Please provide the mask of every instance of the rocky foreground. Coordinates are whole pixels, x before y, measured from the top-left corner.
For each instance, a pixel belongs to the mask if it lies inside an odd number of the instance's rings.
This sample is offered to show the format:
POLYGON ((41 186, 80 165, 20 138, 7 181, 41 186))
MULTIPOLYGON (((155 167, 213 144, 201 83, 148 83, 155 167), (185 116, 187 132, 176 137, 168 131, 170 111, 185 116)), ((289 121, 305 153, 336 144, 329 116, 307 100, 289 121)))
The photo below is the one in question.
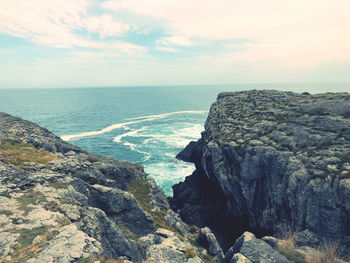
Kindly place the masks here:
POLYGON ((213 104, 200 140, 189 144, 179 155, 181 159, 195 163, 196 171, 183 182, 174 186, 174 197, 171 201, 172 211, 165 196, 152 179, 145 174, 142 166, 93 155, 75 146, 65 142, 47 130, 35 124, 0 112, 0 262, 82 262, 109 262, 210 263, 214 262, 241 263, 284 263, 343 262, 340 257, 345 258, 350 235, 350 95, 345 93, 314 95, 272 91, 250 91, 219 94, 217 102, 213 104), (337 249, 344 245, 343 253, 337 249))
MULTIPOLYGON (((215 262, 204 249, 191 244, 184 225, 175 213, 171 210, 165 196, 152 179, 147 177, 142 166, 93 155, 77 147, 65 142, 47 130, 35 124, 0 112, 0 262, 108 262, 173 262, 215 262)), ((197 234, 193 234, 194 240, 197 234)))
MULTIPOLYGON (((199 141, 190 143, 177 157, 194 163, 197 170, 183 182, 173 186, 174 194, 172 205, 186 223, 196 225, 200 227, 209 226, 215 234, 224 251, 227 251, 226 261, 231 263, 232 250, 238 252, 236 238, 246 231, 251 231, 258 237, 269 235, 287 235, 294 240, 290 245, 294 248, 307 246, 309 251, 301 257, 301 263, 313 248, 319 248, 335 241, 342 248, 345 255, 350 249, 350 93, 331 93, 315 95, 273 91, 249 91, 219 94, 217 100, 211 107, 202 137, 199 141)), ((254 262, 246 251, 247 261, 238 262, 254 262)), ((258 242, 267 243, 273 239, 266 238, 258 242)), ((315 260, 310 262, 336 262, 315 260)))

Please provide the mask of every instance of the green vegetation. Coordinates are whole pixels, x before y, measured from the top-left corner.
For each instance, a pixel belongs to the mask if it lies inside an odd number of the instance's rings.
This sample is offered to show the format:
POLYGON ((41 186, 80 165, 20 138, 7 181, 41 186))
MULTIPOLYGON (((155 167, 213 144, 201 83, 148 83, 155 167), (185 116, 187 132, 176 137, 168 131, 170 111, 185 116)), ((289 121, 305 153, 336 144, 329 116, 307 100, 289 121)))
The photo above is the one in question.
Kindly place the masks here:
POLYGON ((19 202, 20 206, 19 208, 25 212, 25 214, 28 214, 32 209, 32 208, 28 206, 31 204, 37 204, 42 203, 47 200, 46 199, 44 195, 42 193, 34 191, 29 191, 31 192, 28 192, 19 197, 18 197, 17 201, 19 202))
POLYGON ((0 159, 7 163, 12 164, 20 168, 23 168, 26 162, 32 162, 48 166, 48 163, 53 160, 57 159, 59 158, 46 150, 38 149, 31 145, 20 142, 18 142, 11 140, 0 141, 0 159))
POLYGON ((132 232, 123 224, 118 224, 118 228, 125 234, 125 236, 132 240, 137 241, 138 238, 137 235, 132 232))
POLYGON ((56 222, 60 225, 58 226, 62 226, 60 227, 70 224, 71 222, 68 218, 64 217, 61 218, 57 219, 56 218, 56 222))
POLYGON ((17 263, 24 262, 33 257, 43 249, 43 245, 45 241, 53 238, 59 232, 55 229, 50 231, 46 225, 45 227, 38 227, 31 229, 25 229, 23 228, 16 231, 21 236, 17 239, 17 243, 11 247, 10 256, 11 254, 11 260, 7 260, 6 258, 0 258, 0 261, 4 263, 10 263, 8 262, 17 263))
POLYGON ((58 189, 66 189, 70 184, 67 182, 60 182, 57 181, 53 182, 47 185, 50 187, 51 187, 58 189))
POLYGON ((31 229, 27 229, 23 228, 18 230, 17 232, 20 234, 20 238, 18 239, 20 242, 20 244, 22 247, 31 245, 35 237, 39 235, 43 235, 49 229, 46 227, 38 227, 31 229))
POLYGON ((133 180, 127 184, 128 187, 128 191, 133 194, 135 198, 141 207, 152 216, 154 224, 157 228, 164 228, 179 234, 180 239, 182 238, 181 234, 173 227, 168 225, 165 220, 165 217, 167 213, 166 211, 158 210, 153 210, 153 208, 151 204, 151 195, 150 191, 148 187, 147 178, 138 178, 133 180))
POLYGON ((12 211, 8 210, 0 210, 0 214, 2 214, 8 216, 12 215, 14 213, 12 211))
POLYGON ((11 195, 9 193, 5 192, 1 192, 0 195, 1 196, 5 197, 10 199, 11 197, 11 195))

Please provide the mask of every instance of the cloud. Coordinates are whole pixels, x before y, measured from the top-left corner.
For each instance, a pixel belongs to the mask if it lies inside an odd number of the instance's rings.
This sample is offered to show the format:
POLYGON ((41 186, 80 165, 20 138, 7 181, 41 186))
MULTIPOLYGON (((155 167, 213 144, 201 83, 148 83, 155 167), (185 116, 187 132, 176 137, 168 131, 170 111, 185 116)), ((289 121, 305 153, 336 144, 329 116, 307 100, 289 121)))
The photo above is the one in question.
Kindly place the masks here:
POLYGON ((122 8, 125 8, 125 6, 122 1, 106 1, 101 4, 101 6, 105 9, 107 9, 113 11, 118 11, 122 8))
POLYGON ((87 10, 90 3, 86 0, 52 0, 48 1, 44 0, 33 0, 29 1, 15 0, 11 0, 1 4, 0 17, 0 33, 3 33, 18 37, 25 38, 34 43, 41 45, 62 48, 78 47, 99 48, 104 45, 100 42, 92 40, 87 33, 81 32, 85 30, 91 33, 97 33, 102 38, 113 36, 118 36, 126 32, 130 29, 130 25, 115 21, 111 15, 103 14, 100 16, 89 16, 87 10))
POLYGON ((161 44, 167 46, 173 45, 180 46, 192 46, 192 42, 188 37, 184 36, 170 36, 172 37, 168 37, 162 38, 163 39, 157 41, 158 44, 161 44))
POLYGON ((156 50, 168 52, 173 52, 173 53, 177 52, 181 52, 179 50, 174 48, 161 46, 156 46, 156 50))
POLYGON ((82 27, 89 31, 90 32, 95 32, 99 34, 101 39, 110 36, 117 36, 121 35, 126 32, 129 31, 130 27, 128 24, 126 24, 119 22, 114 21, 113 17, 112 16, 107 14, 104 14, 98 17, 96 16, 86 18, 86 19, 82 20, 82 27))
MULTIPOLYGON (((307 1, 295 0, 287 0, 283 1, 277 0, 253 1, 231 0, 179 0, 175 1, 155 0, 142 1, 134 0, 115 0, 104 3, 104 8, 114 11, 127 10, 132 13, 145 17, 163 20, 168 32, 185 37, 189 39, 199 38, 204 40, 219 41, 238 39, 245 39, 255 43, 244 47, 237 55, 230 58, 241 61, 245 60, 247 63, 268 62, 295 67, 306 67, 331 61, 350 61, 350 21, 349 17, 350 7, 348 0, 311 0, 307 1)), ((163 45, 176 44, 178 39, 161 39, 163 45)))

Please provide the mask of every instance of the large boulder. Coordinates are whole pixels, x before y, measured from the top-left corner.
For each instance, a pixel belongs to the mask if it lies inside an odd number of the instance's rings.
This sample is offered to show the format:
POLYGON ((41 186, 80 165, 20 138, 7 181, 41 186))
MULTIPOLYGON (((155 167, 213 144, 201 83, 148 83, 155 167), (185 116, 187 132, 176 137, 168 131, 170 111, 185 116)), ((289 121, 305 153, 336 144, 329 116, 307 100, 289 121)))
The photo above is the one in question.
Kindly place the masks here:
POLYGON ((237 239, 233 247, 229 249, 225 256, 225 262, 228 263, 263 263, 267 262, 272 263, 290 263, 294 262, 287 259, 287 258, 279 253, 269 245, 261 239, 257 239, 253 234, 249 232, 245 232, 242 236, 237 239))

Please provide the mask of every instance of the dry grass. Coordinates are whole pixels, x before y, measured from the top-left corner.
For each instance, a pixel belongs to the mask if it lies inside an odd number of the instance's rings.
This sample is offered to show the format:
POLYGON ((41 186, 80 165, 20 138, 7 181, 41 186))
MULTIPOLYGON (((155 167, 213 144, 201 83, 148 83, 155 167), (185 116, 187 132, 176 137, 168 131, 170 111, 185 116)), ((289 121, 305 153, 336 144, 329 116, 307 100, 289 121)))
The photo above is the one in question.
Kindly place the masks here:
POLYGON ((291 231, 287 227, 283 227, 279 229, 280 236, 282 240, 278 243, 277 251, 284 255, 289 259, 297 263, 339 263, 343 261, 341 261, 342 249, 337 242, 324 242, 323 246, 317 250, 311 255, 306 255, 298 251, 295 247, 293 241, 293 236, 291 231))
POLYGON ((196 253, 194 247, 190 246, 191 247, 187 247, 185 251, 185 255, 184 257, 185 259, 189 259, 195 257, 196 255, 196 253))
POLYGON ((59 158, 46 150, 38 149, 31 145, 10 140, 0 141, 0 160, 1 160, 7 163, 12 164, 20 168, 23 168, 26 162, 32 162, 48 166, 48 163, 53 160, 58 159, 59 158))
POLYGON ((0 262, 7 263, 15 263, 24 262, 30 258, 34 256, 42 250, 43 243, 54 235, 54 231, 50 231, 45 227, 40 227, 32 229, 19 229, 20 237, 17 244, 12 247, 10 252, 11 260, 8 260, 4 258, 0 258, 0 262), (32 241, 36 238, 35 242, 32 241), (35 237, 39 236, 39 238, 35 237))
POLYGON ((307 262, 305 256, 296 250, 296 249, 293 242, 293 238, 291 237, 288 238, 283 240, 279 242, 277 249, 278 251, 289 259, 297 263, 305 263, 307 262))
POLYGON ((339 245, 339 243, 335 242, 327 242, 329 243, 325 243, 321 249, 317 251, 312 255, 307 258, 307 263, 336 263, 341 262, 341 255, 343 251, 343 250, 339 245))

